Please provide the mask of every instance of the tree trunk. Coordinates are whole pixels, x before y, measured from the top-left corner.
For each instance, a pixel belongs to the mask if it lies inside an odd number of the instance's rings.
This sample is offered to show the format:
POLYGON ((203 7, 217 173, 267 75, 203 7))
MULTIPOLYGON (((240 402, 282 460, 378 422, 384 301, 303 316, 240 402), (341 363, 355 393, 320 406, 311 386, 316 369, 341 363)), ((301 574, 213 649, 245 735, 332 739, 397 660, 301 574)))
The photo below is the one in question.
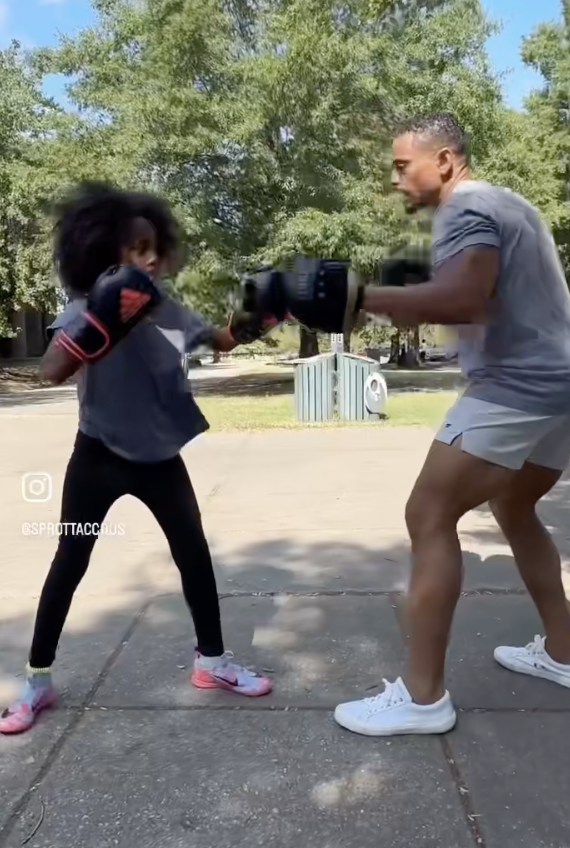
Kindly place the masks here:
POLYGON ((396 329, 391 339, 391 345, 390 350, 389 363, 396 364, 398 360, 400 349, 400 330, 396 329))
POLYGON ((319 354, 318 337, 316 332, 309 331, 303 327, 300 327, 300 343, 299 358, 308 358, 319 354))
POLYGON ((13 312, 12 329, 18 334, 12 340, 12 357, 15 359, 24 359, 28 356, 27 347, 26 318, 26 314, 25 310, 19 310, 13 312))
POLYGON ((214 350, 213 353, 213 363, 216 364, 220 362, 221 360, 221 354, 219 350, 214 350))
POLYGON ((343 349, 345 353, 350 353, 351 351, 351 334, 344 334, 343 339, 343 349))

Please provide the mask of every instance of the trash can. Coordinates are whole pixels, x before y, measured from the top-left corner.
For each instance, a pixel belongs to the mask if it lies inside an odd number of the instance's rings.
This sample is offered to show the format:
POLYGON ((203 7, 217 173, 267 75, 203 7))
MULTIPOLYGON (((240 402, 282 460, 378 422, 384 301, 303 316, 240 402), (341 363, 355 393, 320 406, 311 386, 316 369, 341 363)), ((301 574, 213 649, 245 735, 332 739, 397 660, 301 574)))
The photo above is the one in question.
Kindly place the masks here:
POLYGON ((333 419, 335 415, 334 391, 335 363, 336 354, 332 353, 318 355, 310 358, 295 360, 294 389, 295 409, 296 421, 324 421, 333 419))
POLYGON ((340 419, 364 421, 380 420, 383 414, 387 393, 386 383, 379 369, 379 363, 370 358, 356 355, 343 353, 337 355, 338 393, 338 409, 340 419))

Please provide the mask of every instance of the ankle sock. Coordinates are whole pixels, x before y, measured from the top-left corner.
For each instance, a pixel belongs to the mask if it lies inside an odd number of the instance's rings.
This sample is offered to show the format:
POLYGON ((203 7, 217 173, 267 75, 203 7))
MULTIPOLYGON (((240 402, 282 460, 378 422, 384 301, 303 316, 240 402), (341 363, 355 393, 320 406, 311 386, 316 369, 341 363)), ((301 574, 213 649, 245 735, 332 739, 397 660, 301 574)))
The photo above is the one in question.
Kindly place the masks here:
POLYGON ((27 677, 45 676, 47 675, 51 676, 51 667, 41 668, 37 668, 33 667, 28 663, 25 668, 27 677))
POLYGON ((51 668, 36 668, 32 667, 28 664, 25 669, 26 673, 26 680, 20 700, 27 703, 31 706, 41 691, 51 687, 52 683, 52 677, 51 668))
POLYGON ((223 656, 206 657, 197 652, 195 661, 197 666, 205 670, 211 670, 220 665, 223 660, 223 656))

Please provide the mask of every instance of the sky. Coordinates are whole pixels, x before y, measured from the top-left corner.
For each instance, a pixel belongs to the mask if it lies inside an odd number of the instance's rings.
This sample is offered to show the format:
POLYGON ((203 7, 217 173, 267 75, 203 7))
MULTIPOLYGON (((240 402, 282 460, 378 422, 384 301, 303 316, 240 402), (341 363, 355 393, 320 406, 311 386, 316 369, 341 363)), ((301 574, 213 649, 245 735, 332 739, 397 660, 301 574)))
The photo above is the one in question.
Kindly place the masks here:
MULTIPOLYGON (((540 22, 559 19, 561 14, 560 0, 481 0, 491 18, 502 20, 503 28, 501 34, 492 38, 487 46, 495 69, 506 74, 503 84, 506 100, 513 108, 521 108, 525 96, 540 83, 540 77, 522 64, 519 56, 521 39, 531 31, 540 22)), ((70 34, 88 25, 94 18, 89 0, 0 0, 0 46, 6 46, 13 37, 27 47, 56 45, 60 33, 70 34)), ((46 90, 51 95, 61 98, 65 87, 60 79, 48 79, 46 83, 46 90)))

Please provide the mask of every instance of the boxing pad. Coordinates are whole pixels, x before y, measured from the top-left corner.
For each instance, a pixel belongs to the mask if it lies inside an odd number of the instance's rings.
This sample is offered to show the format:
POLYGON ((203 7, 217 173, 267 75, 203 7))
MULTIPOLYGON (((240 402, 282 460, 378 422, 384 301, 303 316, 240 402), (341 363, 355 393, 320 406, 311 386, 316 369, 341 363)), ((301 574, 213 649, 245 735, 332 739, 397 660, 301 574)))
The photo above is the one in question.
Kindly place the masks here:
POLYGON ((431 278, 431 263, 428 254, 419 250, 408 250, 406 255, 399 257, 393 257, 386 260, 381 267, 381 286, 401 287, 426 282, 431 278))
POLYGON ((325 259, 316 259, 298 255, 280 268, 263 269, 243 280, 244 296, 243 304, 246 311, 272 317, 279 323, 291 316, 311 330, 318 330, 329 333, 349 333, 352 329, 363 300, 364 284, 352 270, 349 263, 325 259))
POLYGON ((65 329, 58 334, 56 344, 67 352, 78 364, 98 361, 116 345, 147 315, 162 301, 162 295, 150 276, 133 266, 118 266, 108 270, 98 278, 88 295, 86 309, 65 329))

